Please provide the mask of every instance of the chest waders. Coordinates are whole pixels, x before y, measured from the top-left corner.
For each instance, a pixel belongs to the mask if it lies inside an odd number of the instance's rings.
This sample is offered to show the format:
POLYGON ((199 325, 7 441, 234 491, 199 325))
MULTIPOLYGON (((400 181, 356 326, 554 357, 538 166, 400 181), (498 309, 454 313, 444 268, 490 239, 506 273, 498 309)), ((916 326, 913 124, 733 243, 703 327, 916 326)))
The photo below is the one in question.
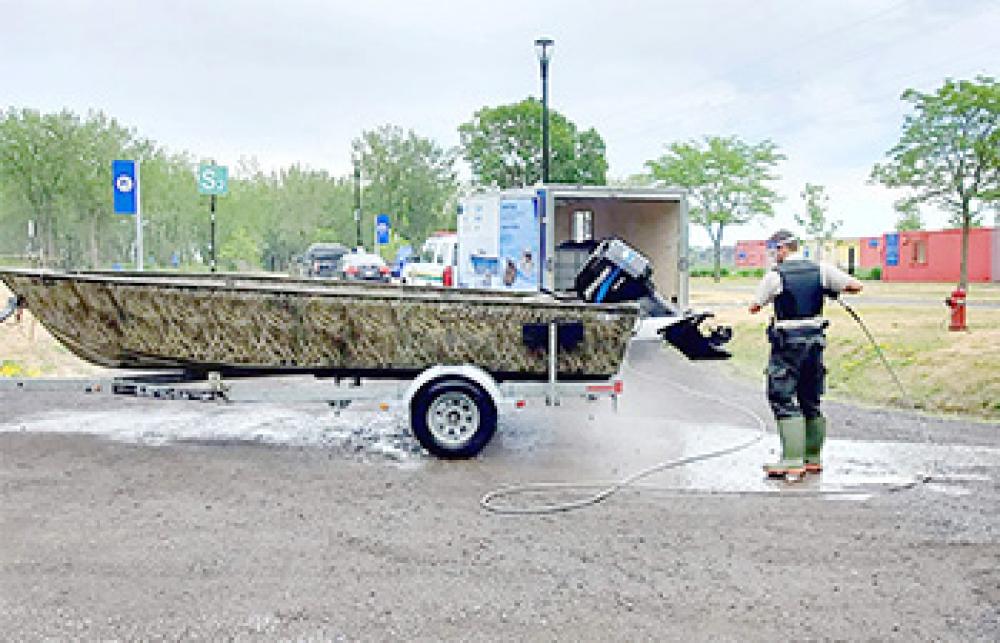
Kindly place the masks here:
MULTIPOLYGON (((821 455, 826 433, 826 422, 820 412, 820 399, 824 389, 825 370, 823 359, 825 322, 798 326, 785 326, 773 320, 767 331, 771 349, 767 372, 767 389, 769 401, 776 419, 782 454, 779 462, 763 465, 768 477, 800 477, 808 471, 817 472, 822 470, 821 455)), ((781 279, 782 291, 774 300, 774 315, 778 322, 817 319, 822 315, 824 294, 819 266, 813 262, 801 260, 787 260, 774 267, 781 279)))

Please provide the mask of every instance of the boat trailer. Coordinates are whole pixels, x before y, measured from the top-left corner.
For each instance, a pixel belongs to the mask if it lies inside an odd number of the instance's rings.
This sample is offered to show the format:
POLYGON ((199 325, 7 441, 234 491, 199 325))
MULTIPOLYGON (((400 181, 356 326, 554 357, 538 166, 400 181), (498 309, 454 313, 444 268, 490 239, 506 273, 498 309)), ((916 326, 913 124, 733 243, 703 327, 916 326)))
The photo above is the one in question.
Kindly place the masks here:
POLYGON ((222 403, 325 403, 339 411, 355 403, 370 404, 381 410, 388 410, 393 403, 405 402, 412 433, 428 452, 443 459, 462 459, 474 457, 491 441, 496 429, 498 412, 527 408, 529 401, 540 401, 549 406, 559 406, 564 398, 581 398, 591 402, 610 398, 615 410, 623 388, 621 380, 559 381, 557 369, 560 342, 559 323, 550 323, 547 331, 548 371, 546 381, 499 381, 479 367, 471 365, 434 365, 410 380, 368 380, 357 377, 329 377, 302 375, 279 375, 225 378, 221 372, 141 372, 109 377, 79 378, 0 378, 0 392, 68 392, 130 396, 161 400, 181 400, 222 403))

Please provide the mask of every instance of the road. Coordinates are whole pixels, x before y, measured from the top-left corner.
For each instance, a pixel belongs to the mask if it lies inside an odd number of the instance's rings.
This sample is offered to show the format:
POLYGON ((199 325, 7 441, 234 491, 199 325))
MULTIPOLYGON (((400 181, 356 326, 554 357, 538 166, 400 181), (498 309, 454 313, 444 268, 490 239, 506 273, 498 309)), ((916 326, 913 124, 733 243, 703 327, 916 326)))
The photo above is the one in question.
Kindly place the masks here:
MULTIPOLYGON (((477 503, 489 490, 524 481, 614 480, 662 460, 703 452, 750 439, 767 409, 759 388, 729 380, 712 364, 689 364, 667 349, 636 344, 628 357, 623 403, 615 414, 604 404, 568 403, 558 409, 532 408, 504 418, 498 436, 477 460, 441 463, 422 454, 403 428, 401 415, 350 410, 338 417, 325 407, 237 406, 77 395, 0 393, 0 630, 12 640, 137 638, 570 640, 767 639, 784 638, 997 640, 1000 624, 1000 426, 831 404, 827 473, 798 484, 766 482, 759 468, 778 446, 774 434, 735 455, 663 473, 594 507, 557 515, 514 517, 488 513, 477 503)), ((570 499, 564 495, 507 499, 520 504, 570 499)))

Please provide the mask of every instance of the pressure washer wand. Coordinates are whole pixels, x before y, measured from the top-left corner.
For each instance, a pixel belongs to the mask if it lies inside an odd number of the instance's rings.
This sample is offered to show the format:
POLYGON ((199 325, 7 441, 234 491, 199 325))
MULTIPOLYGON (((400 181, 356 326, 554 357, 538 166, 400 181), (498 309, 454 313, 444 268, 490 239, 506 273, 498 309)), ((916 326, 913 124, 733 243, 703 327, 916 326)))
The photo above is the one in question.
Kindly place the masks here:
POLYGON ((877 342, 862 319, 853 308, 839 297, 834 297, 840 304, 858 324, 862 329, 898 388, 905 402, 907 402, 911 409, 916 409, 916 405, 903 386, 895 371, 891 366, 877 342))

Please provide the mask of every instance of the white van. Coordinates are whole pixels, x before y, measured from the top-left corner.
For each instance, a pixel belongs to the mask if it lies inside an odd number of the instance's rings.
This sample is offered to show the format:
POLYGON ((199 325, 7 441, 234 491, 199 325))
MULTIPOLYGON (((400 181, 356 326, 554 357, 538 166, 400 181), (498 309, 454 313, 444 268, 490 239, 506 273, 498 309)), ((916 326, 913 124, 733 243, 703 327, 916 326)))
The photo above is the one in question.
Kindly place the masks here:
POLYGON ((434 233, 423 245, 418 261, 407 264, 400 275, 404 284, 444 286, 450 287, 455 285, 454 277, 458 259, 458 237, 456 233, 434 233))

